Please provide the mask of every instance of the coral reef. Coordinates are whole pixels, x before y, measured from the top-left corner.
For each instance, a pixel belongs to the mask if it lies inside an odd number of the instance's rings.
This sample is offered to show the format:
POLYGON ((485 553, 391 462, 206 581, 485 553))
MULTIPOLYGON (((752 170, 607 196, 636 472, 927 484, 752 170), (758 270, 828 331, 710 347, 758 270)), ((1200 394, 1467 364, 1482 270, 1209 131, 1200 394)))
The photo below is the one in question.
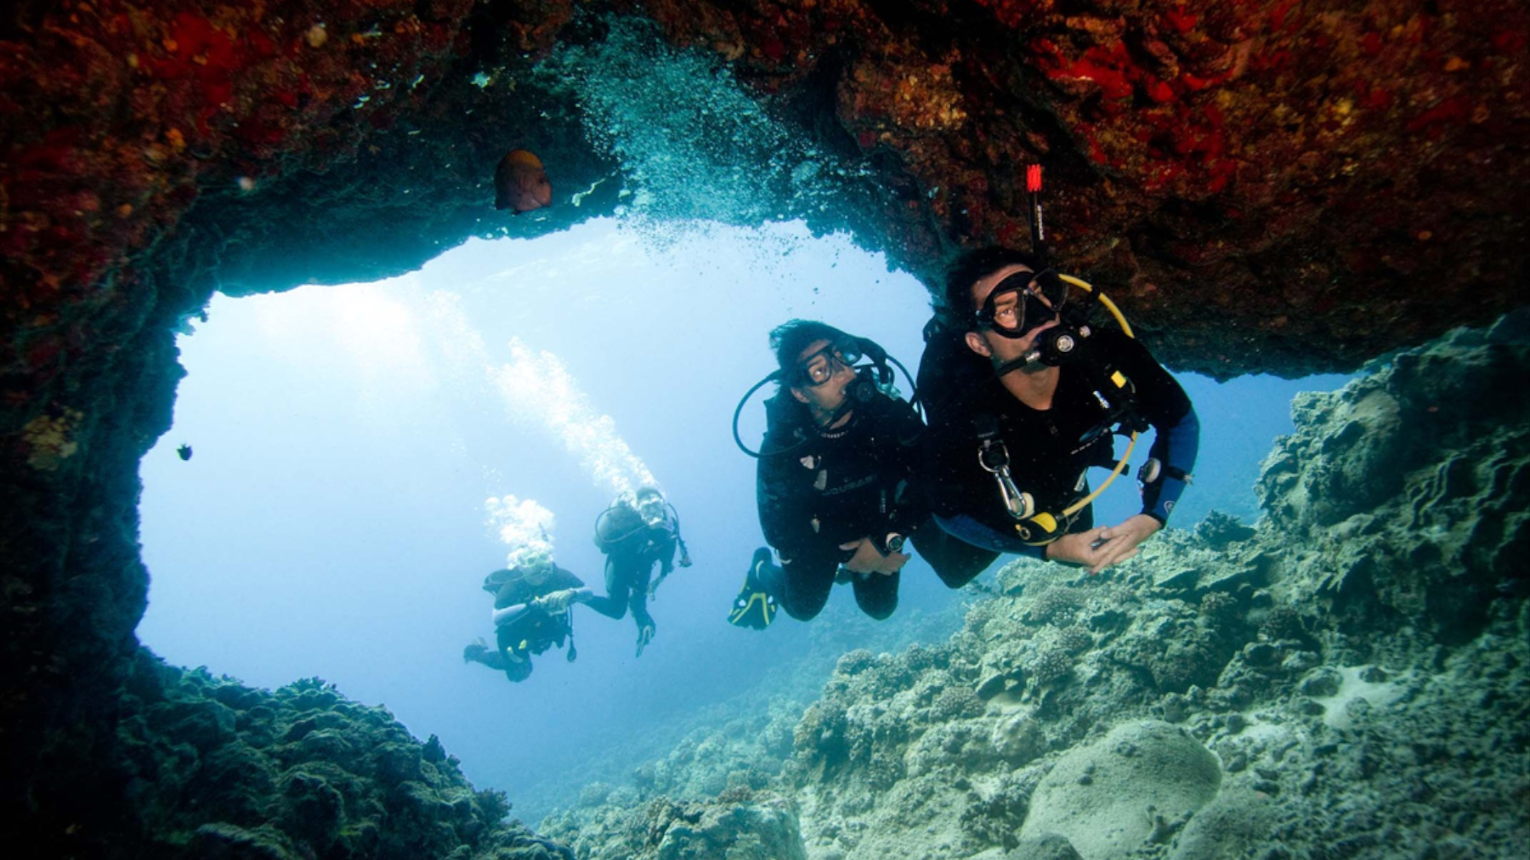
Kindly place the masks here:
MULTIPOLYGON (((738 786, 687 806, 716 816, 752 797, 794 805, 809 859, 1081 857, 1085 860, 1443 856, 1516 858, 1530 837, 1530 568, 1524 556, 1530 506, 1530 417, 1521 401, 1480 396, 1530 371, 1529 314, 1506 317, 1490 330, 1459 330, 1427 348, 1399 354, 1334 394, 1308 395, 1295 405, 1296 433, 1279 441, 1259 482, 1266 515, 1252 528, 1220 515, 1190 530, 1163 531, 1135 559, 1099 577, 1026 560, 1004 568, 990 596, 971 605, 962 629, 940 645, 910 647, 897 654, 850 651, 793 729, 792 752, 769 785, 738 786), (1385 490, 1362 495, 1353 482, 1383 481, 1385 490)), ((620 834, 634 834, 663 791, 638 785, 551 820, 552 829, 591 858, 620 834)), ((654 846, 628 842, 624 856, 655 857, 654 846)), ((780 713, 766 729, 779 737, 780 713)))
MULTIPOLYGON (((273 692, 249 688, 233 680, 168 666, 146 651, 139 652, 119 703, 114 734, 90 739, 95 784, 118 785, 132 799, 136 821, 118 820, 115 805, 80 807, 67 841, 33 848, 39 856, 65 856, 103 841, 117 846, 107 853, 122 856, 214 856, 298 860, 315 857, 442 858, 497 860, 567 860, 570 850, 504 820, 510 808, 502 793, 474 791, 434 736, 422 745, 384 709, 358 705, 318 679, 303 680, 273 692)), ((78 791, 78 787, 51 779, 39 782, 40 791, 78 791)))

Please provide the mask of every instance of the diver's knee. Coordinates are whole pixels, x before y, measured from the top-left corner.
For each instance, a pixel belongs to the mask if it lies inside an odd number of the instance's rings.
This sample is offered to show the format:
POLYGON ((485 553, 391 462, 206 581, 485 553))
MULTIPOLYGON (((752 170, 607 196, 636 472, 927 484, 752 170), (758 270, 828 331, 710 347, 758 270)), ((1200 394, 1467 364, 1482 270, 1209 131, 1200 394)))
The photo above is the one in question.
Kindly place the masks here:
POLYGON ((506 677, 513 682, 520 682, 526 680, 532 672, 532 663, 528 656, 524 656, 518 661, 506 661, 505 670, 506 677))
POLYGON ((819 615, 827 600, 800 604, 780 599, 779 604, 781 609, 790 617, 799 621, 808 621, 819 615))

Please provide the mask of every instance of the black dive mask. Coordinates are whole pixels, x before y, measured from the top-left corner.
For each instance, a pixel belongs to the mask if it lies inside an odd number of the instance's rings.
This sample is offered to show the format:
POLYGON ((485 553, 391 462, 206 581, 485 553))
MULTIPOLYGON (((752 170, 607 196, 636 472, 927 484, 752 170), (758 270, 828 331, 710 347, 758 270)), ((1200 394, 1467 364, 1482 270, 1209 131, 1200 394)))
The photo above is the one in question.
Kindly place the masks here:
POLYGON ((1016 339, 1023 338, 1037 327, 1057 317, 1066 303, 1067 287, 1054 270, 1049 268, 1040 272, 1022 271, 1013 274, 1001 280, 988 295, 983 306, 976 314, 979 328, 992 330, 1007 338, 1016 339))
POLYGON ((842 368, 852 368, 864 355, 858 339, 848 338, 827 345, 800 362, 791 374, 791 386, 815 388, 826 383, 842 368))

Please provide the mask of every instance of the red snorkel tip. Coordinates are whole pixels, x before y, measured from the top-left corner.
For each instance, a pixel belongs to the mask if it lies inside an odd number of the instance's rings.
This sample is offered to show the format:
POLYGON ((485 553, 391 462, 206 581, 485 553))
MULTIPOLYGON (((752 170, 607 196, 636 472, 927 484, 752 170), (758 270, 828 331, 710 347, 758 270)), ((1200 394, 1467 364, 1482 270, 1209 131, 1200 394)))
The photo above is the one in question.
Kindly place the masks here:
POLYGON ((1027 165, 1026 172, 1027 193, 1037 193, 1041 190, 1042 184, 1042 167, 1038 164, 1027 165))

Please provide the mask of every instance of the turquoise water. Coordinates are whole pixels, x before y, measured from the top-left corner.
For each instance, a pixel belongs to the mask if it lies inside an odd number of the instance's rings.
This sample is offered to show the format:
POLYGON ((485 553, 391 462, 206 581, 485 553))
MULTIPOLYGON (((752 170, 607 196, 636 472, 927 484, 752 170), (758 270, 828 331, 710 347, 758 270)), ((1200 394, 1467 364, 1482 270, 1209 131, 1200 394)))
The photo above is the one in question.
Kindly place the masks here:
MULTIPOLYGON (((734 629, 723 621, 752 550, 762 543, 754 507, 753 462, 734 447, 729 424, 738 397, 772 367, 766 332, 789 317, 817 317, 876 340, 912 369, 929 300, 921 285, 838 235, 816 240, 799 223, 749 230, 715 225, 599 220, 538 241, 471 242, 410 275, 378 284, 303 288, 282 294, 213 301, 207 322, 179 339, 184 367, 173 428, 143 461, 142 544, 153 582, 140 638, 167 659, 270 687, 317 675, 362 702, 384 704, 421 739, 437 734, 478 786, 504 788, 521 816, 533 822, 589 779, 621 780, 696 720, 725 717, 731 699, 767 691, 810 697, 838 652, 943 636, 959 624, 963 593, 946 591, 917 558, 905 576, 901 609, 883 625, 859 618, 849 593, 836 593, 826 614, 808 625, 783 618, 766 633, 734 629), (621 485, 646 469, 678 508, 695 567, 675 573, 651 603, 659 634, 640 659, 634 657, 634 624, 577 612, 578 662, 549 651, 520 686, 460 658, 464 644, 493 634, 481 581, 509 552, 485 501, 511 495, 547 510, 558 561, 599 589, 603 561, 591 540, 593 521, 621 485), (194 446, 189 462, 175 456, 182 442, 194 446)), ((1205 428, 1196 479, 1173 523, 1188 529, 1212 507, 1254 519, 1253 479, 1276 434, 1287 432, 1293 391, 1337 387, 1343 376, 1297 381, 1245 377, 1225 384, 1182 375, 1205 428)), ((1135 485, 1123 479, 1099 503, 1102 522, 1136 511, 1135 485)), ((764 424, 758 398, 745 409, 744 437, 756 442, 764 424)))

